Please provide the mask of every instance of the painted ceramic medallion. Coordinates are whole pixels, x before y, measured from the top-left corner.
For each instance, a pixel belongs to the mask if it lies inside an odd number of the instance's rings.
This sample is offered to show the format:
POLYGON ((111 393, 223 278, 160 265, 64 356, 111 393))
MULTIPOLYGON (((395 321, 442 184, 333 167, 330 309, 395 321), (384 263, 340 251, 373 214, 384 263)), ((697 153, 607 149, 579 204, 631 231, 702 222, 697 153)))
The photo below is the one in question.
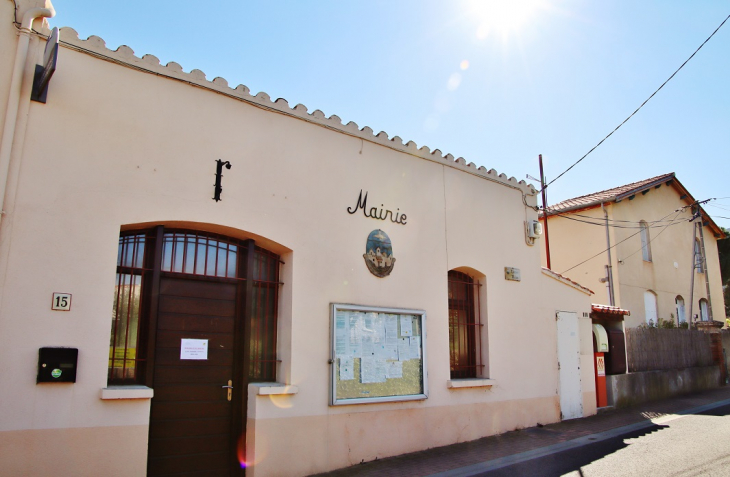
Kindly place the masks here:
POLYGON ((366 248, 366 252, 363 256, 370 272, 378 277, 384 277, 389 275, 393 268, 395 261, 393 254, 391 241, 388 236, 384 231, 378 229, 372 231, 367 238, 366 248))

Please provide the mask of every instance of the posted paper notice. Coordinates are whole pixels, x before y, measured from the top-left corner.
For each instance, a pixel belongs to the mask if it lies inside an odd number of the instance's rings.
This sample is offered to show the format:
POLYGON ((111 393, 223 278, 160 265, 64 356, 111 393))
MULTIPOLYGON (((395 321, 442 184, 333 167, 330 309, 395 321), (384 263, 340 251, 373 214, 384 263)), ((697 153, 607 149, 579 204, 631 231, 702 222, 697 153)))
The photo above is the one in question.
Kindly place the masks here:
POLYGON ((208 360, 208 339, 181 339, 181 343, 180 360, 208 360))

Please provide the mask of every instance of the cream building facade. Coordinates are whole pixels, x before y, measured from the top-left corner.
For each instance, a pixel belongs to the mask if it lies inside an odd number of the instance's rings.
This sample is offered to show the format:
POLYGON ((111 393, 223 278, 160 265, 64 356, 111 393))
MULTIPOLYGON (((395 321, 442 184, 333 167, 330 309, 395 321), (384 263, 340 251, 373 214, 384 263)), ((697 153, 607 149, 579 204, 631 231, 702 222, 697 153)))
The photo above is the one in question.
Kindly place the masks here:
MULTIPOLYGON (((527 225, 537 219, 535 190, 523 182, 369 129, 258 94, 172 63, 161 65, 152 55, 137 56, 125 45, 112 52, 98 36, 80 40, 72 29, 61 29, 58 63, 45 103, 30 101, 35 65, 42 63, 49 30, 43 18, 54 14, 50 2, 20 0, 0 2, 0 108, 3 112, 0 178, 4 188, 0 238, 0 465, 2 475, 139 475, 196 470, 261 476, 304 475, 596 412, 589 313, 592 291, 541 267, 539 239, 527 238, 527 225), (333 380, 350 379, 367 396, 363 358, 353 378, 340 369, 347 360, 338 354, 333 304, 356 305, 395 312, 413 309, 423 317, 417 332, 398 324, 399 336, 420 332, 416 382, 424 394, 412 400, 331 405, 333 380), (370 236, 388 237, 380 252, 391 272, 383 277, 373 274, 367 261, 370 236), (77 361, 45 361, 40 349, 77 350, 77 361), (220 200, 214 201, 216 172, 222 172, 220 200), (65 379, 73 369, 76 382, 52 382, 65 379)), ((397 360, 381 359, 397 371, 369 376, 399 384, 397 360)), ((395 386, 385 393, 403 396, 395 386)))
MULTIPOLYGON (((725 321, 717 242, 724 234, 693 196, 685 188, 673 172, 633 183, 561 202, 548 208, 549 245, 552 269, 570 276, 596 291, 594 300, 630 311, 630 316, 625 316, 625 327, 634 327, 651 322, 656 325, 659 320, 673 321, 677 325, 691 316, 699 320, 725 321)), ((543 241, 543 263, 546 263, 545 245, 543 241)))

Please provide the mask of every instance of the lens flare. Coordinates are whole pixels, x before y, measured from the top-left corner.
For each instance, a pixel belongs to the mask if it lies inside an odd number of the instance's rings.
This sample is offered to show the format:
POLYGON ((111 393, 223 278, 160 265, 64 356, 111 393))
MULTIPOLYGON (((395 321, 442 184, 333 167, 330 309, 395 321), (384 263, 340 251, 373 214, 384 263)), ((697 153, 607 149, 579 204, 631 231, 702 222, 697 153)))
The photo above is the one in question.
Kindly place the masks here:
POLYGON ((457 89, 460 85, 462 80, 462 78, 461 74, 457 73, 453 73, 450 77, 447 84, 447 88, 449 91, 453 91, 457 89))
POLYGON ((246 468, 247 464, 245 460, 245 448, 244 435, 240 435, 238 439, 237 444, 237 457, 241 468, 246 468))
POLYGON ((286 395, 275 395, 271 394, 273 395, 269 395, 270 400, 275 407, 282 409, 288 409, 292 407, 292 403, 290 397, 286 395))
POLYGON ((481 40, 485 39, 493 32, 500 34, 504 37, 519 31, 541 10, 546 8, 546 0, 471 0, 468 5, 469 13, 479 24, 476 33, 477 38, 481 40))
POLYGON ((468 60, 462 60, 460 64, 460 69, 463 71, 467 70, 469 68, 470 64, 468 60))

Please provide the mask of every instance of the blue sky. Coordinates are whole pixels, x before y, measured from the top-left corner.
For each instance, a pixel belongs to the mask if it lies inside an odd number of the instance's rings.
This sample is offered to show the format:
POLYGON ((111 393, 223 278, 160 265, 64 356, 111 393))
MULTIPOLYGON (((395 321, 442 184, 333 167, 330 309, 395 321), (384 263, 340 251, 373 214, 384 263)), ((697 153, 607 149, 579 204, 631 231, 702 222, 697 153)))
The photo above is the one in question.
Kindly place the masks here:
MULTIPOLYGON (((598 1, 576 0, 491 0, 313 1, 128 1, 53 0, 58 15, 50 21, 52 26, 72 26, 82 38, 99 35, 111 50, 126 44, 139 56, 152 53, 164 63, 175 60, 187 71, 200 68, 210 80, 220 75, 233 86, 239 83, 278 98, 351 121, 450 154, 523 180, 526 174, 539 177, 537 154, 543 154, 548 181, 566 169, 619 124, 662 84, 730 14, 730 1, 623 0, 598 1), (520 4, 516 12, 503 6, 520 4)), ((592 154, 547 190, 550 203, 673 171, 696 199, 719 198, 705 207, 718 224, 730 229, 730 202, 730 20, 642 110, 592 154)))

